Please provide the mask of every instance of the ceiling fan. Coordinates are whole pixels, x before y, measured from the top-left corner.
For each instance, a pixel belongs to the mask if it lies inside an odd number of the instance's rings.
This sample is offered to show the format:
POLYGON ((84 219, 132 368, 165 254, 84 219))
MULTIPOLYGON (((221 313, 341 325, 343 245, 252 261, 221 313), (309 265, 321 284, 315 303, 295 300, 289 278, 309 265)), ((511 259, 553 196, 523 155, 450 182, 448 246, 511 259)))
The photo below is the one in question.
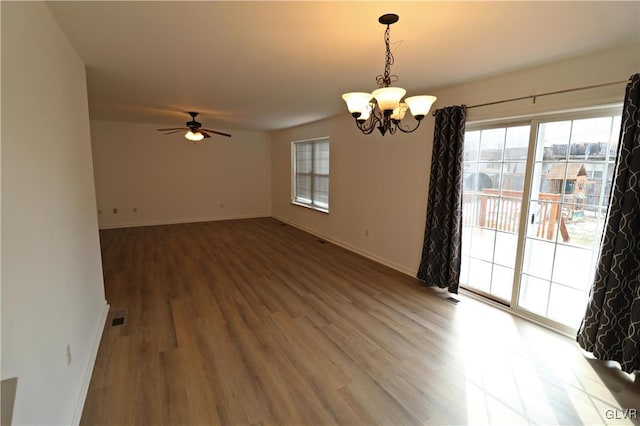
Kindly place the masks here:
POLYGON ((165 132, 165 136, 186 130, 185 138, 190 141, 194 142, 198 142, 211 137, 210 133, 228 137, 232 135, 225 133, 205 128, 201 128, 201 123, 194 120, 198 116, 198 112, 187 112, 191 117, 191 121, 186 122, 186 127, 172 128, 156 129, 159 131, 165 132))

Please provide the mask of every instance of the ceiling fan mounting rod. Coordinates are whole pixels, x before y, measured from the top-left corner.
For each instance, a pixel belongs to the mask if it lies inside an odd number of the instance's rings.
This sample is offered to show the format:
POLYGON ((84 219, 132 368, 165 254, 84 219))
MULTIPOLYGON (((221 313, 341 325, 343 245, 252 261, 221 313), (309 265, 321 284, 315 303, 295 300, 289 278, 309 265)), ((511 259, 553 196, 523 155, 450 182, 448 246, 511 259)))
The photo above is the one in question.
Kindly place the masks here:
POLYGON ((199 113, 197 112, 189 112, 187 113, 191 116, 192 120, 187 122, 186 125, 188 127, 193 130, 195 130, 201 127, 201 123, 197 122, 195 119, 199 113))

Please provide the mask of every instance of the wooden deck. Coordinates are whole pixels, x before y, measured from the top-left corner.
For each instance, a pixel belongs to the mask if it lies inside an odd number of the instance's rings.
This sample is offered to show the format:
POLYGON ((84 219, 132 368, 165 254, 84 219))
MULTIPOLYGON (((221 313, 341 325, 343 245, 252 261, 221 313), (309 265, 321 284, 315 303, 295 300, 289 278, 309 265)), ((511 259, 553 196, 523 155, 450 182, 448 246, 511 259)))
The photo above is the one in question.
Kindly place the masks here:
POLYGON ((112 311, 127 310, 126 325, 105 328, 83 413, 82 424, 141 425, 329 425, 560 424, 631 424, 621 409, 640 408, 640 391, 619 370, 584 358, 573 341, 462 295, 457 306, 411 278, 272 219, 267 218, 100 231, 107 295, 112 311))

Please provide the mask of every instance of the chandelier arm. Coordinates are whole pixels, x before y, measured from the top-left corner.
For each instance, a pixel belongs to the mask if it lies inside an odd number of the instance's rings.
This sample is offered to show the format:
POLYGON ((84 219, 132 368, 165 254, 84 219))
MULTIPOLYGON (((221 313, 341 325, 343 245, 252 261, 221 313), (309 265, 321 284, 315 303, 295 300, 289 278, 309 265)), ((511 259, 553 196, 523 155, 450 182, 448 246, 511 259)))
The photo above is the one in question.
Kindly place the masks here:
POLYGON ((368 135, 373 132, 373 131, 377 126, 380 121, 380 114, 377 109, 374 109, 368 119, 364 121, 358 121, 356 118, 356 124, 359 129, 363 133, 368 135))
POLYGON ((402 126, 400 121, 396 122, 395 124, 396 126, 395 127, 404 133, 411 133, 415 131, 420 125, 422 121, 423 120, 417 120, 417 122, 416 126, 412 129, 406 129, 402 126))
POLYGON ((381 134, 384 136, 386 133, 393 134, 394 132, 392 125, 391 126, 392 121, 389 115, 385 114, 384 114, 379 122, 377 127, 381 134))
POLYGON ((381 128, 381 132, 384 134, 389 133, 391 136, 395 133, 397 125, 396 120, 391 118, 389 115, 385 115, 384 126, 384 132, 381 128))
POLYGON ((382 124, 385 118, 386 118, 383 114, 378 107, 378 104, 375 99, 373 99, 371 109, 371 113, 368 118, 364 121, 360 121, 356 120, 356 124, 362 133, 366 135, 371 134, 373 130, 379 128, 382 124))
POLYGON ((368 120, 364 122, 360 122, 356 120, 356 124, 359 129, 363 134, 367 135, 371 134, 376 127, 374 122, 370 120, 368 120))

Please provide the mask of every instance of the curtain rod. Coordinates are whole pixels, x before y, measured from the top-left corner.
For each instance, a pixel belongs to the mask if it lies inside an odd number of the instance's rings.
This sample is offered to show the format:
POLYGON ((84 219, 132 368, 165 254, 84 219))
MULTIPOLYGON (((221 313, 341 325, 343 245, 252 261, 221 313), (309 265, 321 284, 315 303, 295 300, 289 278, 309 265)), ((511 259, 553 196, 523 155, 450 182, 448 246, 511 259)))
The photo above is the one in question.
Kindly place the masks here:
MULTIPOLYGON (((627 79, 613 82, 604 83, 593 85, 580 87, 549 92, 539 94, 520 97, 497 101, 480 104, 475 105, 467 106, 467 109, 475 108, 493 105, 527 99, 532 99, 535 104, 536 98, 546 96, 559 94, 590 89, 613 85, 627 83, 632 80, 627 79)), ((433 114, 435 117, 435 110, 433 114)))

